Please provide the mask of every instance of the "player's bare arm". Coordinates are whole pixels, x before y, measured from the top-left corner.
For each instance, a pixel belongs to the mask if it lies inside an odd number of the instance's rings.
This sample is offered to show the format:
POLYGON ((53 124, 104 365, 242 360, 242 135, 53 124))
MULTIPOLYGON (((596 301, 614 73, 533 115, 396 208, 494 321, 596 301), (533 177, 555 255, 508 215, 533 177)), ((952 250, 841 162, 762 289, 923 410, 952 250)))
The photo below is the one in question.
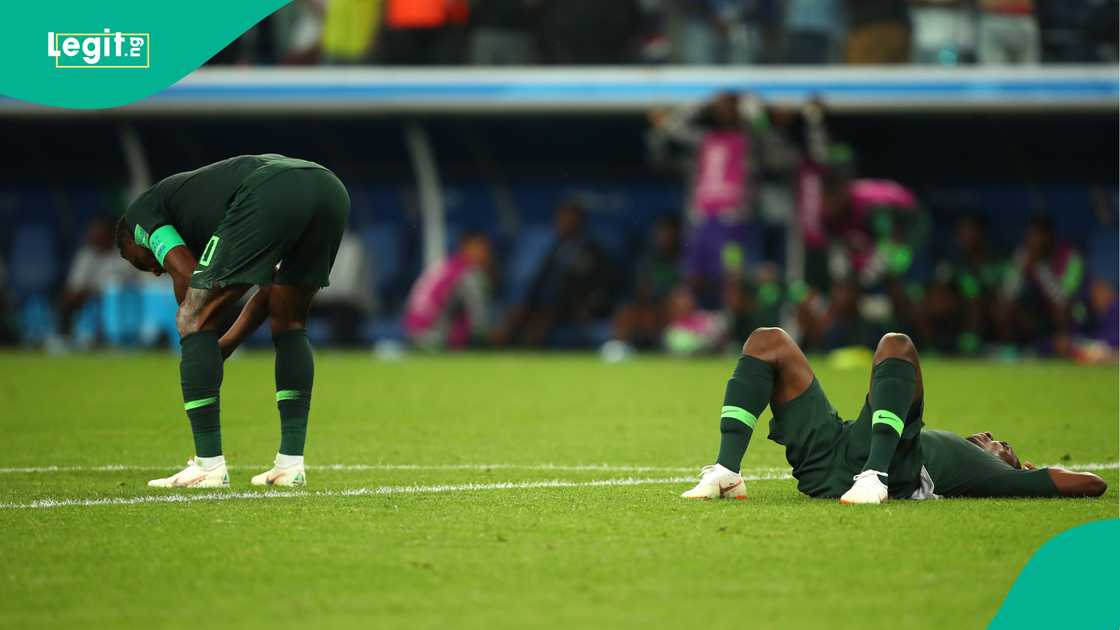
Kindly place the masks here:
POLYGON ((197 260, 191 251, 185 246, 178 246, 168 251, 164 258, 163 265, 164 270, 171 276, 176 300, 181 306, 183 302, 192 276, 197 267, 197 260))
POLYGON ((219 344, 223 358, 228 358, 246 338, 250 336, 269 316, 269 301, 272 285, 260 285, 255 293, 244 305, 237 319, 219 340, 219 344))
MULTIPOLYGON (((1098 475, 1088 472, 1073 471, 1057 466, 1049 466, 1047 471, 1060 495, 1064 497, 1100 497, 1107 489, 1107 483, 1098 475)), ((1024 470, 1037 470, 1036 466, 1028 461, 1022 462, 1009 442, 995 439, 989 431, 968 436, 968 441, 998 457, 1013 468, 1024 470)))
POLYGON ((192 287, 188 287, 177 314, 177 325, 182 338, 201 331, 215 331, 218 325, 218 315, 225 307, 238 300, 248 289, 250 285, 232 285, 227 287, 211 289, 203 289, 192 287))
POLYGON ((1107 491, 1107 483, 1100 477, 1092 473, 1072 471, 1059 467, 1048 467, 1048 473, 1061 495, 1065 497, 1100 497, 1107 491))

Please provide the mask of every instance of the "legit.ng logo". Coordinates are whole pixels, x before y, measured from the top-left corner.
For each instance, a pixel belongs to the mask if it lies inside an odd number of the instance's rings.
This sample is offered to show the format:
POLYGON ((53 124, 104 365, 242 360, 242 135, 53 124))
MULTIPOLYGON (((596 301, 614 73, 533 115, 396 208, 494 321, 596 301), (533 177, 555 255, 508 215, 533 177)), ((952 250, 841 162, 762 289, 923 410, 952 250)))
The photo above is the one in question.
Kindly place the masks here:
POLYGON ((151 33, 110 32, 106 27, 101 33, 77 33, 49 32, 47 55, 54 59, 55 68, 66 69, 86 68, 109 69, 145 69, 151 66, 151 33))

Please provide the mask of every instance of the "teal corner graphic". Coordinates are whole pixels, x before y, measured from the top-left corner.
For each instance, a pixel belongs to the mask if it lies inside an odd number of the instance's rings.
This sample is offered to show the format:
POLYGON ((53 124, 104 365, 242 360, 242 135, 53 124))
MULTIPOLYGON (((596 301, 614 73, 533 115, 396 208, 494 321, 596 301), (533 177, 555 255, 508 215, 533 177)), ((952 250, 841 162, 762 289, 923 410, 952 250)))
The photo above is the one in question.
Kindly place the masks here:
POLYGON ((1021 630, 1031 628, 1076 628, 1083 630, 1120 628, 1120 603, 1117 599, 1117 572, 1120 568, 1120 519, 1110 519, 1085 524, 1062 533, 1046 542, 1031 558, 1011 588, 1003 604, 989 626, 989 630, 1021 630))
POLYGON ((4 71, 0 73, 0 95, 43 105, 82 109, 115 107, 141 100, 177 82, 269 14, 286 4, 291 0, 193 0, 189 2, 153 2, 149 0, 110 0, 102 3, 85 0, 60 0, 48 3, 15 3, 5 8, 5 37, 0 39, 4 71))

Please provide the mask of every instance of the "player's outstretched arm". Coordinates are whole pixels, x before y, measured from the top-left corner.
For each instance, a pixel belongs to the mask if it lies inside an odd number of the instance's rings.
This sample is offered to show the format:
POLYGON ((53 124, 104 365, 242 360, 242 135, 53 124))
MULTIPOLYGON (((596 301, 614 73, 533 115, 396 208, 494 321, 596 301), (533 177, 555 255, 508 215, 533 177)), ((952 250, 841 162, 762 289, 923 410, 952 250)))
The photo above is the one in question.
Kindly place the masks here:
POLYGON ((219 345, 223 358, 228 358, 238 346, 256 330, 269 315, 269 300, 271 285, 260 285, 255 294, 247 301, 237 319, 233 324, 219 340, 219 345))
POLYGON ((193 273, 196 268, 197 262, 194 256, 186 246, 176 246, 166 253, 162 265, 172 278, 175 296, 178 303, 182 304, 193 273))
MULTIPOLYGON (((1062 497, 1100 497, 1107 489, 1107 484, 1100 476, 1087 472, 1077 472, 1058 467, 1048 467, 1047 471, 1062 497)), ((1025 468, 1031 465, 1026 463, 1025 468)))

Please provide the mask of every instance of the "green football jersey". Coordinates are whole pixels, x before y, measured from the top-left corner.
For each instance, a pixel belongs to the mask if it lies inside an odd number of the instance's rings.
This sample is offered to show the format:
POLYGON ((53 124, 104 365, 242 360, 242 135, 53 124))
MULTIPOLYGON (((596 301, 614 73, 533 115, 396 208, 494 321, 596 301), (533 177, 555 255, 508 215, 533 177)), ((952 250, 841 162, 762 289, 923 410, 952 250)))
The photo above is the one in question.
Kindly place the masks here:
POLYGON ((1046 469, 1027 470, 1015 469, 998 457, 968 441, 959 435, 944 431, 923 429, 920 440, 923 464, 933 481, 935 494, 946 496, 989 497, 1051 497, 1060 495, 1046 469))
POLYGON ((233 157, 190 171, 169 176, 150 188, 132 203, 125 214, 125 220, 139 242, 144 242, 157 229, 165 225, 173 226, 194 255, 199 256, 223 219, 235 196, 251 175, 255 181, 263 181, 269 174, 289 169, 324 168, 316 163, 275 154, 264 154, 233 157))

